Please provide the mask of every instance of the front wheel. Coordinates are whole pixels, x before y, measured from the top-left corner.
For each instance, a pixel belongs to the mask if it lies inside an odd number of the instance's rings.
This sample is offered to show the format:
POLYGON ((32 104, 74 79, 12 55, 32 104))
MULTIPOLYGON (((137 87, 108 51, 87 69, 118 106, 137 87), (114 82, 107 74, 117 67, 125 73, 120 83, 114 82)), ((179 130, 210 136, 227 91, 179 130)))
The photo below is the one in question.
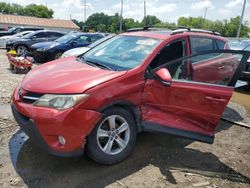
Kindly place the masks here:
POLYGON ((58 59, 62 56, 63 52, 59 51, 58 53, 57 51, 54 58, 57 59, 58 59))
POLYGON ((136 129, 134 120, 132 115, 127 111, 122 108, 112 108, 103 112, 104 115, 96 126, 92 131, 88 138, 87 143, 87 153, 90 158, 99 163, 104 164, 114 164, 119 162, 125 159, 132 151, 134 147, 136 139, 136 129))

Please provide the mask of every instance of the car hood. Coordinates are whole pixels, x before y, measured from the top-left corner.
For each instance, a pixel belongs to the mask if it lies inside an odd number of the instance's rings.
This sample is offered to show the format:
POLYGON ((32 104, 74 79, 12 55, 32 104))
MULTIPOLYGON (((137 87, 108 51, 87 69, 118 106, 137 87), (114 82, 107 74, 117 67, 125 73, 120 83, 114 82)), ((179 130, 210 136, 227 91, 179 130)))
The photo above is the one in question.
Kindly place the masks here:
POLYGON ((84 53, 90 49, 91 48, 85 47, 78 47, 80 48, 76 48, 66 51, 63 55, 63 57, 73 56, 77 56, 84 53))
POLYGON ((40 48, 44 48, 48 49, 58 45, 60 45, 60 43, 53 41, 51 42, 43 42, 37 43, 31 46, 31 48, 37 49, 40 48))
POLYGON ((37 93, 60 93, 69 94, 69 93, 73 94, 82 93, 89 89, 98 85, 126 74, 127 71, 112 71, 100 69, 101 68, 91 66, 76 60, 75 56, 66 58, 57 60, 38 66, 28 73, 22 82, 22 89, 37 93))
POLYGON ((0 37, 0 40, 6 40, 12 38, 16 38, 12 36, 7 35, 9 36, 6 36, 0 37))

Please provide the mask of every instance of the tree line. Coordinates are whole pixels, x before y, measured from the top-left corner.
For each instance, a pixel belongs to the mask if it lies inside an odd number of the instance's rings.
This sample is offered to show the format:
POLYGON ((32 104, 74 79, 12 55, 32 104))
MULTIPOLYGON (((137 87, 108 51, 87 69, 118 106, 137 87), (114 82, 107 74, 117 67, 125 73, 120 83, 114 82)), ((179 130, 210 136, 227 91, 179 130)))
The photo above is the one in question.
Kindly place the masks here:
MULTIPOLYGON (((123 31, 126 31, 131 28, 138 28, 146 26, 151 27, 159 27, 171 29, 178 28, 179 26, 183 26, 200 29, 205 29, 215 31, 220 33, 226 37, 235 37, 240 23, 240 18, 239 16, 232 18, 229 20, 219 20, 213 21, 199 17, 180 17, 176 23, 162 22, 160 19, 153 15, 148 15, 141 21, 135 20, 132 18, 123 18, 123 31)), ((95 13, 90 15, 86 21, 86 23, 73 19, 72 21, 77 24, 81 28, 87 28, 87 30, 90 30, 102 32, 119 33, 120 15, 117 13, 111 16, 103 13, 95 13)), ((43 5, 29 4, 31 5, 24 6, 14 3, 10 3, 0 2, 0 13, 7 14, 12 14, 30 16, 38 17, 43 18, 53 18, 54 11, 43 5)), ((250 29, 248 22, 244 22, 242 26, 241 37, 249 37, 250 29)))
MULTIPOLYGON (((220 20, 213 21, 199 17, 180 17, 177 22, 178 23, 163 22, 155 16, 151 15, 147 15, 141 22, 133 19, 134 18, 123 18, 123 31, 126 31, 131 28, 138 28, 147 26, 150 27, 158 27, 162 28, 173 29, 177 28, 181 26, 200 29, 204 29, 218 32, 222 34, 222 36, 229 37, 236 37, 238 28, 240 23, 240 16, 235 17, 228 20, 224 20, 220 21, 220 20)), ((73 20, 78 26, 82 28, 86 25, 88 29, 101 32, 105 32, 118 33, 119 31, 120 17, 118 13, 112 16, 107 15, 103 13, 95 13, 87 18, 86 24, 77 20, 73 20)), ((240 36, 243 37, 250 37, 250 28, 248 22, 243 22, 242 28, 240 36)))
POLYGON ((26 6, 24 6, 14 3, 10 3, 0 2, 0 13, 5 14, 11 14, 27 16, 32 16, 42 18, 53 18, 54 11, 43 5, 30 4, 26 6))

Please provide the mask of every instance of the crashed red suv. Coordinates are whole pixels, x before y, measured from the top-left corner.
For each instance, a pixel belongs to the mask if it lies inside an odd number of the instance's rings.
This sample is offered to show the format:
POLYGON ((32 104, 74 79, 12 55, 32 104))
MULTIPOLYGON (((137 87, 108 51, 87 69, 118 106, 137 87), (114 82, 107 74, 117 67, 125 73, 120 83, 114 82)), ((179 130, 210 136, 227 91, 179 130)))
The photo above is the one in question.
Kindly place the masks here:
POLYGON ((132 151, 134 147, 137 133, 144 131, 156 131, 210 143, 214 141, 214 131, 231 96, 240 70, 245 66, 241 64, 248 59, 249 54, 242 51, 223 50, 228 46, 225 39, 212 33, 201 31, 179 30, 177 31, 150 31, 132 32, 121 34, 101 44, 78 57, 71 57, 54 61, 37 67, 29 73, 14 91, 12 99, 12 110, 15 118, 23 131, 36 143, 50 153, 60 156, 72 156, 81 155, 85 151, 90 158, 99 163, 106 164, 116 163, 126 158, 132 151))

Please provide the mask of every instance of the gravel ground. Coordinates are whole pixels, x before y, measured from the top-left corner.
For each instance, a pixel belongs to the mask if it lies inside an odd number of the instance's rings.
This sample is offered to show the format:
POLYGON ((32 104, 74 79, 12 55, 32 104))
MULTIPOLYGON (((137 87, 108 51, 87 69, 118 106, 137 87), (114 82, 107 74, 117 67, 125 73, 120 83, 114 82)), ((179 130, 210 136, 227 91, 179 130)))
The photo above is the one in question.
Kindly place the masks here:
MULTIPOLYGON (((16 123, 13 119, 9 107, 10 97, 14 87, 24 76, 11 73, 8 68, 7 59, 3 56, 4 52, 0 51, 0 138, 0 187, 87 187, 107 187, 111 188, 140 187, 204 187, 208 188, 235 187, 250 188, 250 129, 235 125, 222 120, 218 126, 214 144, 211 145, 179 138, 159 134, 147 133, 143 133, 138 136, 136 147, 132 155, 125 161, 113 166, 105 166, 99 165, 93 162, 85 156, 78 158, 61 158, 52 156, 33 145, 24 133, 20 131, 16 123)), ((224 117, 250 125, 249 115, 243 105, 239 104, 237 100, 229 104, 224 114, 224 117)), ((244 97, 245 102, 250 101, 250 96, 245 94, 240 98, 244 97)))

